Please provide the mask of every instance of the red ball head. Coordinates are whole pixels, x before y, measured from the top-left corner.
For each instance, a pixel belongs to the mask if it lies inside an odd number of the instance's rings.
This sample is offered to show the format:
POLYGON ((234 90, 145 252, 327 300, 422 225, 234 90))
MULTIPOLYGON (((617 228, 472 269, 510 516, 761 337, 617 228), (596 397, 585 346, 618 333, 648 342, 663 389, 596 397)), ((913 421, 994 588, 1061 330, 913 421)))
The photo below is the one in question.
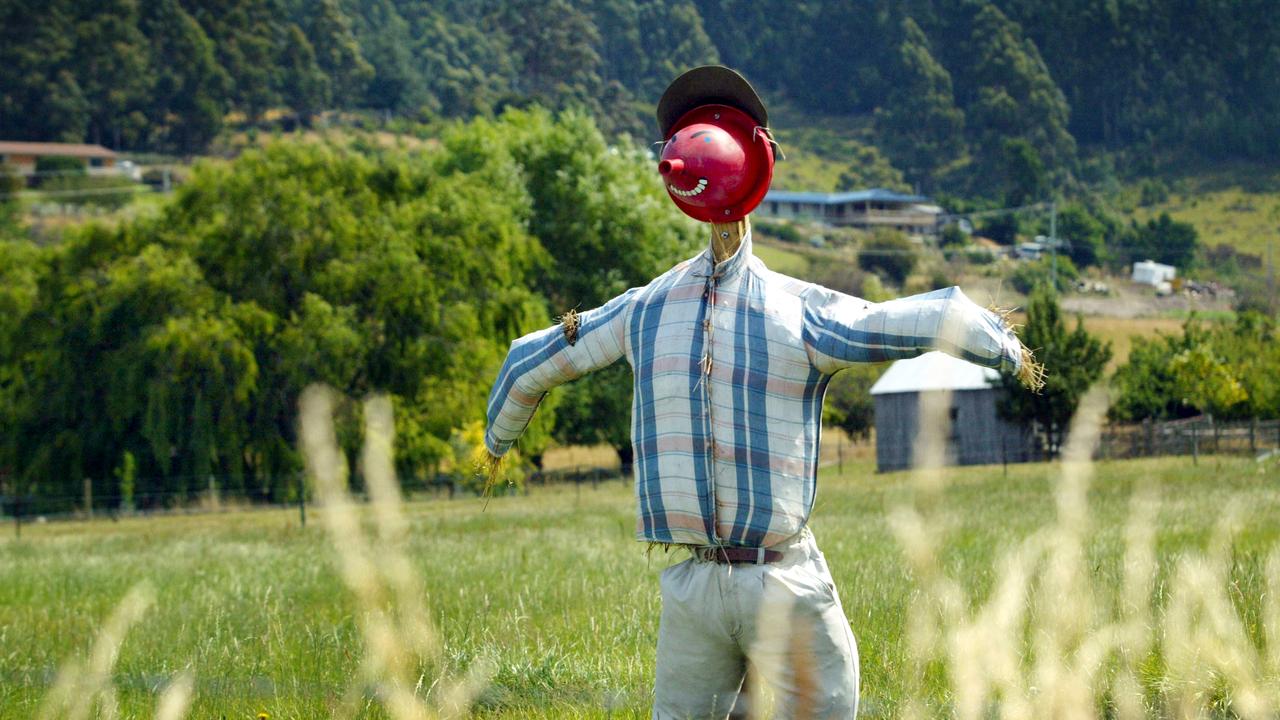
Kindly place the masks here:
POLYGON ((771 181, 774 160, 773 148, 766 131, 758 127, 750 116, 735 108, 722 105, 705 105, 690 111, 673 126, 672 135, 665 143, 658 168, 670 197, 684 213, 700 221, 725 223, 739 220, 751 212, 763 198, 771 181))

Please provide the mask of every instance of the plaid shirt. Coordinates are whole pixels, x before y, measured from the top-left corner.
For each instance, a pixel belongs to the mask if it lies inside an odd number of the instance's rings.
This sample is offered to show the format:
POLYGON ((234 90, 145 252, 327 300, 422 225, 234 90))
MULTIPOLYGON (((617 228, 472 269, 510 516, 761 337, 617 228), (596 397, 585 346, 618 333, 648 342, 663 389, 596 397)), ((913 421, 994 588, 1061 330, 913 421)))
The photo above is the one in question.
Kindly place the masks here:
POLYGON ((824 392, 833 375, 850 364, 912 357, 935 348, 984 366, 1016 369, 1021 360, 1017 339, 995 315, 977 306, 956 287, 877 304, 772 272, 752 254, 750 233, 733 256, 716 265, 710 249, 678 265, 642 288, 634 288, 581 316, 577 339, 571 344, 559 324, 514 340, 489 399, 486 446, 500 457, 522 433, 543 395, 554 387, 626 357, 633 370, 632 434, 638 507, 637 539, 668 543, 768 547, 795 534, 805 526, 814 500, 824 392))

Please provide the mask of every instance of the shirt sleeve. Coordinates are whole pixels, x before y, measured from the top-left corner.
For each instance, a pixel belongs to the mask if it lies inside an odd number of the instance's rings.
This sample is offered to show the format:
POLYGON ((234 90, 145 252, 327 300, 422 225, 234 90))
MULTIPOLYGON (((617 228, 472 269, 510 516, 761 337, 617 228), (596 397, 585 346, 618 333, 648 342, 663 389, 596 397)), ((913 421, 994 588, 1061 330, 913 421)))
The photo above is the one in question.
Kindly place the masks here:
POLYGON ((975 304, 957 286, 881 303, 874 303, 814 285, 804 296, 804 339, 816 368, 829 374, 856 363, 910 358, 934 349, 979 365, 1016 372, 1022 363, 1021 343, 999 316, 975 304))
POLYGON ((523 432, 545 394, 553 388, 617 361, 625 353, 625 333, 628 311, 637 288, 628 291, 600 307, 580 314, 576 340, 571 344, 561 323, 514 340, 488 399, 486 445, 493 455, 502 457, 523 432))

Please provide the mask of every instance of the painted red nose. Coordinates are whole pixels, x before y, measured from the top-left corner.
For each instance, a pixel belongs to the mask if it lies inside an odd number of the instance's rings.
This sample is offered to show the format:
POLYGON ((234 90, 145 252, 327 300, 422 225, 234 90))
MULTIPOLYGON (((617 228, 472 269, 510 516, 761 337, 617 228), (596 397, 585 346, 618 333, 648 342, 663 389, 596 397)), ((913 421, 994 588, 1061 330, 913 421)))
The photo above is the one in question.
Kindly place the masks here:
POLYGON ((664 176, 683 173, 685 164, 683 159, 676 158, 674 159, 665 159, 660 162, 658 168, 659 173, 664 176))

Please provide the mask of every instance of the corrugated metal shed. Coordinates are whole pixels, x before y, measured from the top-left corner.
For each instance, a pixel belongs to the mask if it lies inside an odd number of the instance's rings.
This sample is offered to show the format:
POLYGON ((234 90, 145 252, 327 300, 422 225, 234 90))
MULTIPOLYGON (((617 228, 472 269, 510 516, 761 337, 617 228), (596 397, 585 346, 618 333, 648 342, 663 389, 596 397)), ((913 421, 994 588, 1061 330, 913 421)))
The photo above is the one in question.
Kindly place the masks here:
POLYGON ((933 351, 908 360, 894 362, 870 389, 870 395, 938 390, 978 390, 990 388, 992 382, 998 380, 1000 374, 995 370, 958 359, 939 351, 933 351))
POLYGON ((922 400, 933 393, 947 402, 947 448, 945 463, 957 465, 986 464, 1027 461, 1034 458, 1034 438, 1027 428, 1006 422, 996 413, 996 402, 1002 389, 991 383, 999 378, 998 372, 937 352, 930 352, 915 358, 895 362, 870 389, 875 402, 875 420, 877 469, 882 472, 905 469, 913 466, 921 429, 920 417, 922 400))

